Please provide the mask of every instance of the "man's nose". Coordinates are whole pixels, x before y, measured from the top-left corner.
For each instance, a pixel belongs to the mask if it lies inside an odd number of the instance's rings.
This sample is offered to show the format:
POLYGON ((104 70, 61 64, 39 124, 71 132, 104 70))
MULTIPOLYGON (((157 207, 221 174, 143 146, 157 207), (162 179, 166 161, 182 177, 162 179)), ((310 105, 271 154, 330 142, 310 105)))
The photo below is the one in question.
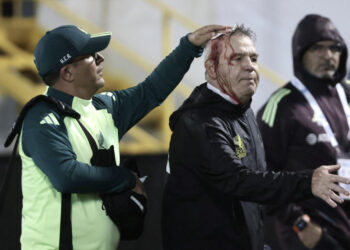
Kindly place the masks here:
POLYGON ((330 46, 324 46, 322 50, 320 50, 320 56, 322 56, 324 58, 329 59, 334 57, 336 53, 339 53, 336 51, 332 50, 332 47, 330 46))
POLYGON ((252 61, 250 57, 245 57, 242 63, 242 65, 244 70, 252 71, 254 70, 254 66, 252 61))
POLYGON ((321 53, 322 56, 326 58, 331 58, 334 54, 331 50, 331 49, 327 47, 323 49, 321 53))
POLYGON ((95 61, 97 66, 98 65, 104 61, 104 58, 98 51, 95 56, 95 61))

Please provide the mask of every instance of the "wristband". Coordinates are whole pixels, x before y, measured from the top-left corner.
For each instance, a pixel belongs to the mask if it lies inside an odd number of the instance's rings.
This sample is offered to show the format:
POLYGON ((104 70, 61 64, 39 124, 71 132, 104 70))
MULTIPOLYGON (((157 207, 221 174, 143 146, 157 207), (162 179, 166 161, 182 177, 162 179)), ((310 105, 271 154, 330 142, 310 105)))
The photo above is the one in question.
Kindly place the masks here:
POLYGON ((292 228, 294 232, 298 233, 299 232, 300 232, 305 229, 310 221, 310 217, 307 214, 303 214, 305 215, 300 216, 294 223, 292 228))

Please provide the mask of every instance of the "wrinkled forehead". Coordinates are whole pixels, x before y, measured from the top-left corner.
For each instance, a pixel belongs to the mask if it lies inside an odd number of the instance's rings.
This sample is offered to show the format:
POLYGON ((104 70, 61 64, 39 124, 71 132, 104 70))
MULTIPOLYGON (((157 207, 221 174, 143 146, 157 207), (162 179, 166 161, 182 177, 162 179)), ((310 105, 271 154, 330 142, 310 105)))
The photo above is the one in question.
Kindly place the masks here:
POLYGON ((335 41, 331 40, 323 40, 319 41, 313 44, 314 45, 330 45, 339 44, 335 41))
POLYGON ((256 48, 253 40, 248 36, 244 34, 240 33, 236 33, 232 35, 227 35, 229 34, 219 36, 214 39, 211 40, 208 44, 206 50, 210 51, 213 47, 217 47, 220 51, 221 52, 226 52, 233 51, 241 53, 256 53, 256 48))
POLYGON ((247 56, 256 55, 257 57, 257 54, 254 42, 250 37, 244 34, 240 33, 233 34, 227 34, 218 36, 210 41, 206 46, 204 53, 205 61, 211 59, 218 62, 221 58, 230 56, 234 56, 234 54, 249 55, 247 56))
POLYGON ((256 48, 254 43, 252 39, 246 35, 238 33, 239 34, 235 34, 229 37, 228 41, 230 46, 226 46, 226 49, 230 49, 234 51, 234 53, 245 54, 256 54, 256 48))
POLYGON ((309 47, 306 49, 304 53, 302 53, 302 56, 304 56, 308 54, 317 54, 321 52, 322 51, 326 51, 324 50, 329 49, 332 53, 337 54, 339 55, 343 53, 344 48, 341 43, 335 42, 337 41, 327 40, 322 40, 313 44, 309 47))

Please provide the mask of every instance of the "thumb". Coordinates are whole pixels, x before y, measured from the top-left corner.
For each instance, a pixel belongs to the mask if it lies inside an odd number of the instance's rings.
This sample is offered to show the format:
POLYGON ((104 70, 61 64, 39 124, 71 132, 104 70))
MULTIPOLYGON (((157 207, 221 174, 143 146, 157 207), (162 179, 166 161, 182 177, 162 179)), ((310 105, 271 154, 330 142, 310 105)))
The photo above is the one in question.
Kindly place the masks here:
POLYGON ((339 169, 340 169, 341 166, 338 164, 334 165, 325 166, 328 171, 329 172, 333 172, 339 169))

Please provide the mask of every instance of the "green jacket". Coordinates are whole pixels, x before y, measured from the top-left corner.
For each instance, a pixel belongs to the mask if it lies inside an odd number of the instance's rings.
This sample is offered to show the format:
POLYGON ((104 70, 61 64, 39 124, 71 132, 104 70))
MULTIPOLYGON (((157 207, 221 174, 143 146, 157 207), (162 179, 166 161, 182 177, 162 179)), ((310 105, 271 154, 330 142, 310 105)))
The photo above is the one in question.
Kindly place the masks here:
MULTIPOLYGON (((33 107, 26 116, 23 125, 19 148, 22 164, 22 185, 23 199, 21 244, 23 249, 58 249, 59 241, 61 205, 61 193, 65 192, 72 193, 72 223, 73 245, 74 250, 102 249, 115 250, 119 242, 119 232, 117 228, 102 209, 102 203, 99 192, 109 192, 129 190, 135 186, 135 178, 129 170, 122 167, 103 168, 90 165, 92 152, 86 137, 75 119, 61 115, 45 103, 41 102, 33 107)), ((95 95, 91 100, 84 100, 59 91, 53 88, 48 88, 47 95, 62 101, 69 105, 82 116, 80 120, 94 138, 99 148, 108 148, 114 146, 116 162, 119 166, 119 141, 126 132, 150 111, 162 102, 177 85, 189 68, 192 61, 200 52, 200 48, 192 45, 187 38, 183 36, 178 47, 167 57, 160 64, 144 81, 133 87, 125 90, 109 92, 95 95)))

